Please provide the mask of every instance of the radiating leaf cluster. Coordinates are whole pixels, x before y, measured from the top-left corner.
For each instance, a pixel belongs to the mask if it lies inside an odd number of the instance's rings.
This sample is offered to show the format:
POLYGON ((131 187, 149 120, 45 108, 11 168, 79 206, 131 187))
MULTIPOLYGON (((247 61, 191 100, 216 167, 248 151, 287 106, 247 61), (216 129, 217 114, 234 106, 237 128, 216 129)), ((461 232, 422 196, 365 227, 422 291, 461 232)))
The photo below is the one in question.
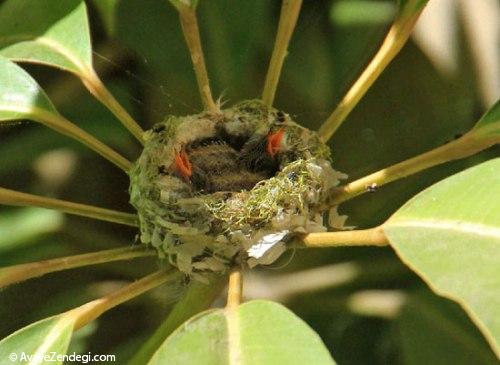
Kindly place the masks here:
MULTIPOLYGON (((399 256, 439 294, 452 298, 464 307, 493 345, 498 336, 498 260, 497 238, 465 229, 489 223, 495 233, 500 223, 494 219, 494 204, 498 205, 498 181, 491 167, 498 171, 498 162, 491 162, 490 169, 482 166, 446 181, 412 200, 387 224, 386 230, 399 256), (448 221, 441 229, 429 230, 411 224, 416 219, 438 225, 448 221)), ((387 70, 333 141, 335 164, 355 178, 443 143, 471 128, 476 100, 467 67, 459 86, 438 74, 418 49, 410 44, 387 70)), ((384 34, 386 24, 364 23, 367 29, 351 24, 340 30, 328 22, 330 4, 305 1, 296 36, 291 45, 277 102, 280 108, 297 115, 298 120, 310 126, 317 126, 357 75, 384 34)), ((139 67, 129 66, 144 81, 138 86, 129 79, 123 81, 135 92, 130 98, 139 96, 142 110, 150 125, 161 120, 164 112, 192 113, 197 110, 191 67, 178 24, 177 13, 165 0, 97 1, 97 5, 117 39, 139 55, 139 67)), ((343 260, 361 263, 356 283, 314 297, 306 296, 292 308, 315 327, 340 363, 372 363, 384 351, 394 351, 395 345, 386 333, 387 321, 357 317, 340 304, 350 292, 362 286, 393 286, 407 289, 418 284, 409 271, 387 270, 371 273, 369 263, 385 259, 384 269, 400 263, 387 251, 361 250, 298 252, 286 270, 343 260)), ((198 11, 204 45, 213 83, 231 104, 235 98, 254 96, 259 92, 276 25, 276 4, 266 1, 235 3, 229 0, 201 2, 198 11)), ((0 54, 16 60, 48 64, 80 75, 92 66, 88 21, 84 1, 8 0, 0 6, 0 54)), ((480 346, 475 332, 456 325, 466 321, 465 317, 458 320, 446 306, 412 297, 399 318, 402 331, 397 341, 405 340, 401 350, 407 363, 440 362, 442 350, 455 351, 459 358, 487 362, 493 357, 480 346)), ((241 343, 272 347, 269 356, 295 356, 285 360, 305 359, 295 353, 304 343, 310 344, 331 363, 329 356, 314 334, 292 314, 270 303, 250 303, 242 306, 240 315, 246 322, 252 317, 241 343), (274 338, 287 340, 287 352, 276 354, 282 343, 271 343, 274 338), (270 330, 293 328, 277 336, 270 330), (301 343, 291 336, 296 332, 304 335, 301 343), (291 327, 276 325, 278 318, 291 327)), ((424 173, 342 206, 356 226, 371 226, 381 222, 393 210, 417 191, 449 174, 495 155, 494 149, 475 158, 424 173)), ((2 59, 0 70, 0 120, 27 119, 36 108, 55 113, 55 109, 39 86, 19 67, 2 59)), ((205 359, 227 360, 227 317, 222 310, 193 319, 167 340, 155 357, 162 356, 176 344, 187 346, 197 343, 205 359), (209 346, 208 329, 216 335, 223 359, 204 350, 209 346)), ((0 342, 0 359, 12 351, 34 351, 42 345, 63 353, 67 345, 68 327, 54 317, 25 328, 0 342), (54 328, 57 335, 51 343, 44 341, 54 328)), ((107 346, 108 332, 97 333, 96 341, 110 350, 132 354, 151 333, 133 321, 147 313, 163 314, 166 308, 143 302, 134 307, 137 315, 104 323, 102 328, 117 328, 125 339, 120 347, 107 346)), ((114 184, 102 195, 123 207, 126 185, 105 170, 82 168, 83 175, 71 183, 73 194, 91 195, 109 179, 114 184)), ((12 143, 18 136, 26 156, 19 160, 20 172, 29 169, 26 159, 52 145, 52 135, 32 130, 1 141, 2 159, 9 154, 18 155, 12 143)), ((2 291, 0 327, 4 332, 18 326, 41 305, 20 295, 15 301, 2 291), (6 324, 5 308, 14 308, 19 313, 6 324)), ((74 115, 81 120, 91 119, 96 132, 106 131, 117 144, 120 134, 86 112, 94 106, 81 107, 80 97, 67 93, 76 106, 74 115)), ((499 103, 476 126, 476 131, 498 136, 499 103)), ((106 235, 71 224, 69 229, 78 246, 95 237, 106 237, 97 244, 109 244, 106 235)), ((50 280, 59 292, 46 295, 61 305, 67 304, 74 286, 56 278, 50 280)), ((401 14, 413 14, 426 4, 425 0, 400 0, 401 14)), ((42 226, 30 223, 31 215, 26 214, 26 234, 43 234, 42 226)), ((0 177, 8 176, 17 162, 11 159, 11 166, 0 165, 0 177)), ((121 275, 142 268, 122 265, 114 270, 121 275)), ((197 1, 172 0, 173 6, 198 6, 197 1)), ((95 275, 71 279, 79 285, 94 281, 95 275)), ((41 218, 56 224, 60 218, 48 215, 41 218)), ((46 313, 53 313, 53 307, 47 304, 46 313)), ((96 269, 98 279, 105 276, 96 269)))

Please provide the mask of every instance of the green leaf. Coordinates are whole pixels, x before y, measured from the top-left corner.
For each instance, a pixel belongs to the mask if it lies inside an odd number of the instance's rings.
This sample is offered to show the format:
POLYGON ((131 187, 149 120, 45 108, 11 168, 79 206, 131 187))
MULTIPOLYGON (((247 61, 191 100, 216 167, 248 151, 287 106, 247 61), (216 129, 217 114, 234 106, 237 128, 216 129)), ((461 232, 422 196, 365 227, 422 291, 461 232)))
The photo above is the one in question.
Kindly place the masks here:
POLYGON ((317 334, 304 322, 283 306, 273 302, 257 300, 243 304, 235 312, 222 309, 208 311, 194 317, 172 334, 162 345, 148 364, 152 365, 161 364, 180 364, 221 365, 225 364, 268 365, 283 364, 292 365, 313 364, 317 365, 334 363, 328 351, 317 334))
POLYGON ((208 284, 195 281, 191 282, 181 298, 172 309, 164 321, 148 339, 144 342, 139 350, 128 363, 128 365, 142 365, 150 359, 161 344, 180 326, 191 317, 209 308, 211 303, 213 302, 227 282, 227 276, 222 275, 214 275, 207 278, 209 282, 208 284))
POLYGON ((0 121, 26 119, 32 114, 36 114, 36 110, 42 110, 57 115, 57 111, 45 93, 33 79, 21 68, 14 63, 5 58, 0 56, 0 121))
POLYGON ((44 364, 62 364, 64 361, 52 361, 51 356, 56 355, 65 355, 73 332, 74 320, 67 316, 63 315, 58 316, 47 318, 32 324, 17 331, 4 339, 0 343, 0 358, 5 362, 7 358, 13 363, 19 362, 20 363, 33 365, 44 364), (28 360, 28 356, 32 357, 28 360))
POLYGON ((464 171, 435 184, 412 199, 401 208, 383 226, 392 246, 403 261, 426 281, 435 292, 459 303, 483 333, 495 352, 500 355, 500 261, 500 192, 500 159, 497 158, 464 171))
POLYGON ((85 3, 80 0, 66 0, 62 1, 42 0, 8 0, 0 8, 0 54, 6 57, 17 61, 39 63, 45 64, 59 68, 78 74, 84 73, 88 69, 92 69, 92 53, 87 13, 85 3))
POLYGON ((425 290, 419 290, 408 297, 400 314, 394 323, 402 346, 402 363, 409 365, 431 364, 436 365, 468 365, 472 364, 479 365, 496 365, 498 361, 478 329, 474 326, 458 304, 437 296, 425 290))
MULTIPOLYGON (((80 143, 63 135, 58 134, 49 129, 33 128, 24 128, 24 125, 10 127, 15 128, 17 133, 3 137, 0 146, 0 174, 11 176, 14 171, 29 170, 33 169, 34 158, 47 152, 62 149, 70 149, 78 154, 79 158, 85 158, 94 153, 80 143), (16 156, 15 160, 11 156, 16 156)), ((52 96, 52 100, 58 104, 58 108, 63 115, 80 127, 92 135, 99 136, 101 141, 122 151, 133 151, 135 145, 126 130, 120 125, 114 122, 114 117, 107 112, 106 108, 95 102, 91 95, 80 88, 80 92, 74 93, 66 89, 64 91, 71 105, 66 105, 52 96), (78 104, 78 108, 73 107, 78 104)), ((125 90, 119 89, 117 85, 112 84, 110 88, 114 92, 124 94, 125 90)))
POLYGON ((59 114, 47 96, 30 75, 17 65, 5 58, 0 56, 0 122, 9 120, 30 119, 43 124, 67 136, 74 138, 101 155, 119 167, 124 170, 128 170, 131 163, 109 147, 101 142, 66 119, 59 114))
POLYGON ((196 8, 198 4, 198 0, 169 0, 171 4, 179 10, 183 7, 187 7, 189 8, 196 9, 196 8))
POLYGON ((473 130, 476 133, 492 137, 500 138, 500 100, 498 100, 481 118, 474 127, 473 130))

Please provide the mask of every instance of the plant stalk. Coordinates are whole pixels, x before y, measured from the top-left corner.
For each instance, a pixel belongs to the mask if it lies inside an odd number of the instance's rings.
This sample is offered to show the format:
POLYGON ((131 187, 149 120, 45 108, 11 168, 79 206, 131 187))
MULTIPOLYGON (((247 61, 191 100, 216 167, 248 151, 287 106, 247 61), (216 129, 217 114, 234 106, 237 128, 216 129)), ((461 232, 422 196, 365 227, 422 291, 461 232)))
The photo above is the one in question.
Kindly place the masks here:
POLYGON ((0 288, 29 279, 42 276, 49 273, 108 262, 117 261, 149 256, 156 256, 156 251, 146 249, 143 247, 127 247, 125 248, 113 249, 96 252, 58 258, 30 263, 11 266, 10 267, 0 268, 0 288))
POLYGON ((236 310, 240 304, 242 300, 243 283, 242 276, 242 271, 240 267, 233 269, 230 274, 229 277, 228 292, 226 308, 232 310, 236 310))
POLYGON ((329 232, 319 233, 311 233, 304 236, 301 241, 296 247, 316 248, 319 247, 333 247, 356 246, 386 246, 389 242, 381 226, 370 229, 346 231, 329 232))
POLYGON ((93 69, 86 69, 80 76, 83 83, 90 93, 110 110, 118 119, 127 130, 142 144, 144 144, 144 130, 139 125, 125 109, 115 98, 100 79, 93 69))
POLYGON ((3 188, 0 187, 0 204, 19 206, 31 206, 58 210, 67 213, 105 221, 136 227, 138 226, 137 216, 136 215, 98 207, 61 200, 34 195, 3 188))
POLYGON ((388 65, 400 51, 407 41, 423 9, 410 14, 404 13, 397 17, 390 29, 380 48, 366 68, 335 109, 320 128, 318 132, 324 142, 329 140, 372 85, 388 65))
POLYGON ((265 104, 270 107, 273 105, 274 100, 281 72, 287 52, 288 46, 297 22, 303 0, 283 0, 277 34, 272 55, 265 82, 262 99, 265 104))
POLYGON ((70 317, 77 318, 73 330, 77 330, 82 327, 91 322, 107 311, 122 303, 134 298, 148 291, 169 281, 179 280, 179 276, 178 272, 172 272, 162 269, 130 284, 106 296, 83 305, 67 312, 66 315, 70 317))
POLYGON ((241 342, 240 338, 241 334, 238 313, 238 309, 242 300, 242 291, 243 287, 242 276, 242 267, 234 267, 229 274, 229 279, 227 301, 225 309, 228 335, 229 341, 229 347, 228 356, 230 364, 237 364, 241 362, 241 342))
POLYGON ((50 113, 39 109, 35 109, 26 113, 30 115, 30 118, 62 134, 70 137, 80 142, 99 154, 106 159, 126 172, 132 167, 132 163, 111 148, 77 126, 59 114, 50 113))
POLYGON ((214 101, 211 92, 208 75, 205 63, 201 42, 197 18, 195 9, 186 5, 182 5, 178 7, 181 26, 190 54, 198 84, 201 99, 205 109, 209 111, 219 113, 219 108, 214 101))
POLYGON ((338 188, 335 189, 327 204, 331 206, 336 205, 353 198, 370 190, 388 183, 408 176, 434 166, 450 161, 465 158, 485 149, 499 142, 497 138, 487 136, 483 137, 474 130, 472 130, 458 139, 430 151, 383 169, 338 188))

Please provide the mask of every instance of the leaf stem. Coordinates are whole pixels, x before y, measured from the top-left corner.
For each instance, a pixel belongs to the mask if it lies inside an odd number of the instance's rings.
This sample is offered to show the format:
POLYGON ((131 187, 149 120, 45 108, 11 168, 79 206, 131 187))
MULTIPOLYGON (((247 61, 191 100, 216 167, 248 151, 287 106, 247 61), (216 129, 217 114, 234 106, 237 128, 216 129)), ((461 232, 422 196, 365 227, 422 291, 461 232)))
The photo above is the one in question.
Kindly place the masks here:
POLYGON ((315 248, 320 247, 332 247, 355 246, 386 246, 389 242, 381 226, 373 228, 362 230, 342 231, 318 233, 311 233, 304 236, 301 243, 299 243, 297 247, 315 248))
POLYGON ((240 323, 238 313, 238 309, 242 300, 242 271, 241 267, 233 267, 229 275, 227 302, 225 309, 226 313, 227 328, 229 344, 228 345, 228 356, 230 364, 239 364, 242 356, 241 351, 241 344, 240 335, 241 337, 240 323))
POLYGON ((148 363, 150 359, 159 347, 174 330, 187 320, 193 316, 208 308, 218 295, 226 283, 227 276, 214 275, 209 279, 210 283, 208 284, 192 281, 181 299, 173 308, 163 323, 157 329, 154 333, 143 345, 129 362, 128 365, 142 365, 148 363))
POLYGON ((473 130, 458 139, 430 151, 383 169, 338 188, 336 188, 328 201, 328 205, 336 205, 353 198, 370 190, 371 187, 378 187, 388 183, 405 177, 431 167, 450 161, 467 157, 498 143, 498 138, 483 136, 480 131, 473 130))
POLYGON ((130 284, 108 295, 96 300, 90 302, 67 312, 66 315, 76 319, 74 330, 78 329, 93 321, 105 312, 122 303, 138 296, 152 289, 169 281, 174 281, 179 280, 179 272, 170 272, 164 269, 162 269, 130 284))
POLYGON ((366 68, 347 93, 336 108, 319 129, 318 133, 325 142, 329 140, 379 76, 387 66, 399 52, 407 41, 423 9, 423 7, 417 11, 409 13, 405 12, 398 16, 389 31, 380 48, 366 68))
POLYGON ((135 227, 138 226, 137 217, 136 215, 98 207, 61 200, 34 195, 3 188, 0 187, 0 204, 19 206, 31 206, 58 210, 67 213, 105 221, 112 222, 135 227))
POLYGON ((242 278, 242 271, 240 267, 237 267, 232 270, 229 276, 228 292, 226 308, 231 310, 235 310, 240 304, 242 300, 243 281, 242 278))
POLYGON ((156 256, 156 252, 141 246, 137 247, 129 247, 99 251, 97 252, 83 254, 52 259, 0 268, 0 288, 29 279, 42 276, 49 273, 108 262, 117 261, 149 256, 156 256))
POLYGON ((295 28, 302 4, 302 0, 283 0, 281 10, 277 34, 272 55, 265 82, 262 98, 263 102, 268 106, 272 106, 275 96, 281 72, 291 37, 295 28))
POLYGON ((178 8, 181 26, 190 54, 196 76, 201 98, 205 109, 214 112, 219 112, 219 108, 215 103, 212 96, 202 48, 198 24, 196 15, 196 11, 193 7, 186 5, 179 5, 178 8))
POLYGON ((75 139, 82 143, 108 160, 126 172, 130 170, 133 164, 115 151, 88 133, 81 129, 61 115, 52 113, 40 109, 30 110, 29 114, 33 120, 43 124, 52 129, 62 134, 75 139))
POLYGON ((142 144, 144 144, 144 130, 139 125, 118 101, 114 97, 101 80, 93 69, 87 69, 80 74, 83 83, 90 93, 109 109, 119 120, 126 129, 142 144))

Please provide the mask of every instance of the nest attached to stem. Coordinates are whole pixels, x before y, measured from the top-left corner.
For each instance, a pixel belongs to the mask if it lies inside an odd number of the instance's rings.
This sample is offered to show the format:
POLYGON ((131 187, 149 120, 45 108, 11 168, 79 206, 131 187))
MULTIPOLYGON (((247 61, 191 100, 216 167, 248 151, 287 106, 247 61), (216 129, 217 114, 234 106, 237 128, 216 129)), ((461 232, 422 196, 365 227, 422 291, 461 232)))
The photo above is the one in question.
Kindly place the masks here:
POLYGON ((297 124, 285 113, 265 106, 259 101, 246 101, 218 113, 204 113, 182 117, 170 116, 147 132, 144 150, 130 173, 130 190, 131 202, 138 212, 140 223, 141 241, 156 248, 161 258, 167 258, 184 273, 202 280, 206 272, 226 272, 232 265, 245 263, 251 267, 260 264, 272 264, 286 249, 286 243, 299 234, 325 231, 323 210, 328 193, 345 175, 331 168, 330 151, 315 133, 297 124), (197 161, 191 167, 190 156, 197 161))

